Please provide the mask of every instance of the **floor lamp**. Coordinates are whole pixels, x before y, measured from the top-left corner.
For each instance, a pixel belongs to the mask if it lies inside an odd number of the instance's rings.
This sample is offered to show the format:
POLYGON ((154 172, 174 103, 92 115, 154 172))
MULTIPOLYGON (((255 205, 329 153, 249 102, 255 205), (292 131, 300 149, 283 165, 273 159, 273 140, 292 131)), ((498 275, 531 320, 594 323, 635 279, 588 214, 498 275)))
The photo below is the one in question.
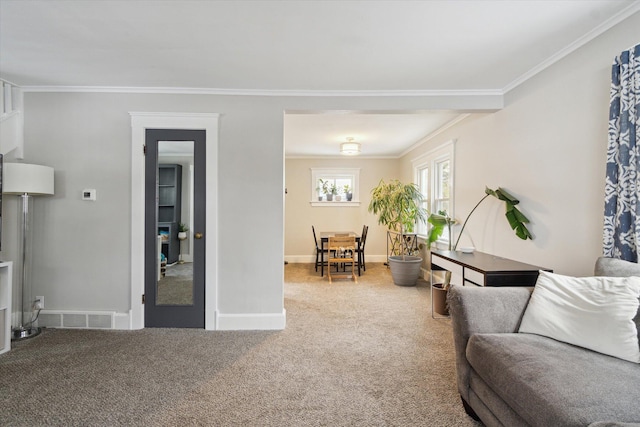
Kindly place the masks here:
POLYGON ((20 302, 19 325, 12 327, 12 339, 16 340, 30 338, 40 333, 40 328, 33 327, 33 320, 34 303, 31 293, 31 286, 29 266, 31 261, 32 215, 32 202, 33 196, 48 195, 54 195, 54 171, 52 167, 20 163, 5 163, 3 173, 3 194, 17 195, 21 198, 19 248, 19 256, 21 260, 20 269, 17 274, 18 280, 18 291, 14 300, 20 302))

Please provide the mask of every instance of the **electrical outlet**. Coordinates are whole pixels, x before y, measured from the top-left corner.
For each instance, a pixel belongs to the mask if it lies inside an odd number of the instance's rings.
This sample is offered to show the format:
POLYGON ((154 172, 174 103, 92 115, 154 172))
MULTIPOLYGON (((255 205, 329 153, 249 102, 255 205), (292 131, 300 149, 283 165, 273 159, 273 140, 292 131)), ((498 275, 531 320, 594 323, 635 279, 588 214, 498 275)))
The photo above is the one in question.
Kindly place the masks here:
POLYGON ((36 296, 35 299, 34 307, 37 309, 44 309, 44 296, 36 296))

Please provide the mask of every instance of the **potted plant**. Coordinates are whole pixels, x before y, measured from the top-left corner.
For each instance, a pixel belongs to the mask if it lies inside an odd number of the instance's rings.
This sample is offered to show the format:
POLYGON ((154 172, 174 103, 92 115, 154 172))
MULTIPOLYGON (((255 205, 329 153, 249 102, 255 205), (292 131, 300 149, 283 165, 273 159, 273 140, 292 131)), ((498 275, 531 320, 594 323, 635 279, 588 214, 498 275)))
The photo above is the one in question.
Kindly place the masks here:
MULTIPOLYGON (((447 211, 441 211, 436 214, 430 215, 428 221, 432 226, 429 235, 428 242, 429 246, 441 236, 445 226, 449 228, 449 250, 457 250, 458 244, 468 221, 471 216, 482 202, 490 196, 495 197, 505 203, 506 217, 511 227, 515 232, 516 236, 524 240, 533 239, 533 237, 525 225, 530 220, 515 206, 519 204, 519 200, 510 195, 507 191, 499 187, 495 191, 485 186, 485 194, 469 213, 466 218, 459 233, 458 237, 452 246, 453 239, 452 226, 456 221, 448 216, 447 211)), ((440 314, 447 315, 448 311, 446 307, 446 295, 450 286, 451 272, 446 270, 444 281, 442 284, 432 284, 434 294, 434 310, 440 314), (441 302, 439 308, 436 304, 437 300, 441 302)))
MULTIPOLYGON (((329 181, 326 181, 322 179, 319 179, 320 187, 321 191, 326 195, 326 201, 332 201, 333 199, 333 195, 330 191, 329 184, 330 186, 329 181)), ((321 198, 323 197, 319 196, 319 200, 323 199, 321 198)))
POLYGON ((485 186, 485 194, 470 212, 465 220, 461 229, 457 240, 452 249, 456 250, 464 229, 470 217, 477 208, 489 195, 497 198, 505 203, 505 216, 507 219, 511 228, 515 231, 516 236, 523 240, 533 239, 533 237, 527 228, 525 223, 529 223, 529 219, 516 207, 520 202, 503 189, 499 187, 495 190, 492 190, 485 186))
MULTIPOLYGON (((449 239, 448 244, 448 250, 452 250, 452 227, 457 221, 450 217, 446 211, 439 211, 438 213, 429 215, 428 220, 431 227, 429 231, 427 243, 429 247, 444 233, 445 226, 448 230, 449 239)), ((446 270, 443 283, 432 283, 432 306, 434 311, 439 314, 445 316, 449 315, 448 308, 446 302, 447 295, 450 284, 451 271, 446 270)))
POLYGON ((401 286, 411 286, 415 285, 419 276, 422 262, 422 258, 413 254, 404 237, 405 233, 411 233, 418 221, 424 222, 426 218, 426 211, 422 206, 424 198, 417 185, 413 183, 405 184, 397 180, 387 183, 382 180, 371 192, 371 200, 368 211, 378 215, 378 223, 385 226, 391 231, 399 233, 400 239, 399 254, 389 256, 388 260, 394 283, 401 286))
POLYGON ((187 232, 189 229, 189 228, 186 224, 181 222, 178 227, 178 239, 181 240, 185 240, 187 237, 187 232))
MULTIPOLYGON (((318 196, 318 201, 322 201, 323 197, 322 188, 323 187, 319 186, 317 188, 316 186, 317 198, 318 196)), ((321 179, 320 181, 322 181, 321 179)))
POLYGON ((343 186, 343 191, 346 197, 347 202, 348 201, 352 201, 353 194, 351 193, 351 189, 349 185, 347 184, 343 186))
POLYGON ((339 195, 338 196, 338 192, 336 184, 335 183, 331 185, 330 190, 333 199, 334 197, 336 201, 340 201, 341 199, 339 195))

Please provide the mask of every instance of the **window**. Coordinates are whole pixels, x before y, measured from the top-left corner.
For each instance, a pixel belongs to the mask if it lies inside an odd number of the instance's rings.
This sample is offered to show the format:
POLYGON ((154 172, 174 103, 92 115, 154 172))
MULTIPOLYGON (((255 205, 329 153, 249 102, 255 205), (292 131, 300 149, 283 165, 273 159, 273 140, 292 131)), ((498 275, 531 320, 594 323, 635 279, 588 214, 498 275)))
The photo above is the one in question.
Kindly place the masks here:
MULTIPOLYGON (((437 213, 440 211, 446 211, 449 216, 454 217, 453 204, 453 183, 454 141, 450 141, 418 158, 413 160, 413 164, 415 175, 415 181, 424 196, 423 207, 430 213, 437 213)), ((428 233, 428 224, 419 223, 417 229, 417 233, 424 236, 428 233)), ((449 239, 448 230, 445 231, 439 240, 448 243, 449 239)))
POLYGON ((360 169, 356 168, 311 168, 311 202, 312 206, 357 206, 360 204, 359 197, 359 175, 360 169))

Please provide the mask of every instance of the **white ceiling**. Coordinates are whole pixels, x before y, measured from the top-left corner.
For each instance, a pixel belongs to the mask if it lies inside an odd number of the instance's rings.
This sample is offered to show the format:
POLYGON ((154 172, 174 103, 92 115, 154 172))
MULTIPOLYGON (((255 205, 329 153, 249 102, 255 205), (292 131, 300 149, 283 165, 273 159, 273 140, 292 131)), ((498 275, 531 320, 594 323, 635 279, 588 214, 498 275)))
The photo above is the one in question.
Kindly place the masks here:
MULTIPOLYGON (((99 0, 89 1, 33 0, 0 0, 0 78, 31 90, 76 90, 81 86, 129 90, 136 87, 217 93, 308 94, 435 93, 462 93, 481 90, 502 93, 631 14, 640 12, 639 0, 566 0, 348 1, 195 1, 99 0)), ((328 155, 327 146, 346 136, 363 135, 363 155, 379 156, 398 155, 454 116, 451 111, 433 117, 423 114, 383 116, 379 114, 297 115, 286 115, 286 153, 291 156, 328 155), (394 119, 402 120, 402 131, 392 130, 394 119), (307 137, 298 125, 304 124, 307 137)))
POLYGON ((459 117, 460 113, 453 112, 389 113, 336 112, 320 114, 286 114, 284 127, 286 155, 292 157, 338 156, 341 143, 347 142, 347 138, 353 138, 355 142, 361 143, 361 157, 396 157, 421 139, 459 117))

